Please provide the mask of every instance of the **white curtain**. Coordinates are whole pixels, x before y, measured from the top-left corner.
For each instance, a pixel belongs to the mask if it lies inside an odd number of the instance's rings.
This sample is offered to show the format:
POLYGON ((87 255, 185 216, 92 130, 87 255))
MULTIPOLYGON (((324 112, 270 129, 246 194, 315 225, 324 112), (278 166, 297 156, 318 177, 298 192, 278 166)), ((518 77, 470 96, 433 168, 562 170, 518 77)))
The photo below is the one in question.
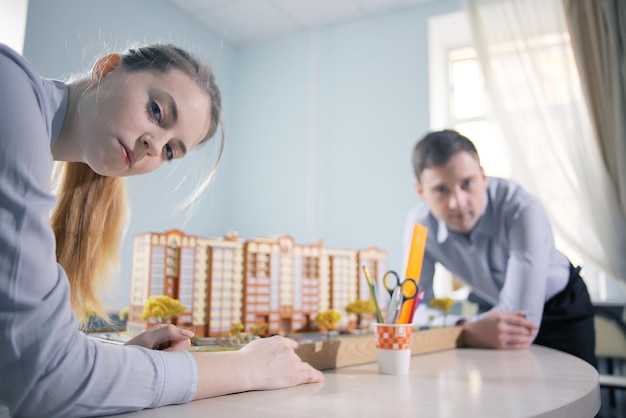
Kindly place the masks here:
POLYGON ((588 274, 588 266, 595 265, 613 277, 626 281, 626 221, 620 207, 615 187, 604 164, 598 142, 591 124, 573 54, 561 0, 465 0, 478 58, 482 68, 494 116, 503 134, 509 153, 513 178, 521 183, 543 202, 555 228, 564 239, 566 244, 583 257, 583 266, 588 274))

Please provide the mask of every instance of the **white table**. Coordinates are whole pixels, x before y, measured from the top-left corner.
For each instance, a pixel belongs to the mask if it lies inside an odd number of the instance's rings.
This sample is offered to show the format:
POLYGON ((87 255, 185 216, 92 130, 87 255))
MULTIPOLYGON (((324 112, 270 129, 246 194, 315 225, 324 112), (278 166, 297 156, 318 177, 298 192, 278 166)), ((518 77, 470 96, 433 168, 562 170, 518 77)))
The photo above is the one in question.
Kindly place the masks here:
POLYGON ((122 415, 129 417, 173 417, 180 418, 203 417, 309 417, 313 418, 352 417, 448 417, 452 418, 489 417, 541 417, 586 418, 593 417, 600 408, 600 394, 597 371, 585 362, 562 352, 538 346, 522 350, 501 350, 455 349, 413 356, 411 362, 411 373, 407 376, 378 375, 376 362, 325 371, 326 380, 322 383, 304 385, 282 390, 249 392, 196 401, 184 405, 170 406, 122 415))

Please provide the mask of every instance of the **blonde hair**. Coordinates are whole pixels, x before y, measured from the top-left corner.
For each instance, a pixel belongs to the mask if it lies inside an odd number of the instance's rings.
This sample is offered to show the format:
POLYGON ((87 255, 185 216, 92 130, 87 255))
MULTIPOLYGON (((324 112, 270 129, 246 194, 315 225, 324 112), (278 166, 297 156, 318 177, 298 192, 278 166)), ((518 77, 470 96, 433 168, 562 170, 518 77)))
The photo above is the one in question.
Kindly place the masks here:
POLYGON ((57 195, 58 201, 51 214, 51 222, 56 238, 56 250, 57 260, 66 271, 71 287, 71 306, 79 319, 84 325, 92 314, 108 320, 109 316, 99 296, 119 268, 119 246, 124 233, 128 217, 126 178, 106 177, 96 173, 86 164, 77 162, 59 163, 55 175, 58 182, 57 195))
MULTIPOLYGON (((129 216, 126 182, 124 178, 108 177, 97 174, 86 164, 78 162, 57 163, 54 175, 58 200, 51 214, 51 224, 55 234, 57 262, 65 269, 70 283, 72 308, 84 327, 90 316, 97 316, 109 321, 109 316, 100 296, 119 269, 119 250, 129 216)), ((173 45, 165 44, 155 44, 131 49, 122 54, 122 63, 128 71, 151 71, 166 73, 172 69, 177 69, 188 75, 209 97, 211 102, 209 131, 202 143, 206 143, 222 124, 221 105, 221 94, 211 70, 185 51, 173 45)), ((222 156, 224 144, 224 134, 222 128, 217 158, 209 173, 197 184, 195 189, 179 208, 192 208, 194 204, 211 182, 222 156)))

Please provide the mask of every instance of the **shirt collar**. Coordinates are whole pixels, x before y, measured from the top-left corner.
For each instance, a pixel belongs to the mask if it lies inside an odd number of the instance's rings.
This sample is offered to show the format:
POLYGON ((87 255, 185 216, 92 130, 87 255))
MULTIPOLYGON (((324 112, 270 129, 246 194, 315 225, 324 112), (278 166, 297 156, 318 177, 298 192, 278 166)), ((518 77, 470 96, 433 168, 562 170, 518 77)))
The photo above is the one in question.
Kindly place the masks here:
POLYGON ((61 81, 43 79, 44 87, 47 91, 47 95, 53 116, 51 127, 51 145, 54 144, 62 128, 67 111, 69 100, 69 91, 67 85, 61 81))
POLYGON ((437 223, 438 223, 437 238, 437 243, 440 244, 446 241, 449 235, 448 229, 444 221, 438 220, 437 223))

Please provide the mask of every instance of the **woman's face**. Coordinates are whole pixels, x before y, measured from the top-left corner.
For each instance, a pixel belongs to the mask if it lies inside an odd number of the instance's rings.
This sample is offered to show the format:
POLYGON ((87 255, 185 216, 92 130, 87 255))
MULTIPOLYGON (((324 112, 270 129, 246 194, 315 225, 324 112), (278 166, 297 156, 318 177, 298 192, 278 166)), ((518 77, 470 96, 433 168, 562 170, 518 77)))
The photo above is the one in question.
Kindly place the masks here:
POLYGON ((162 163, 175 158, 181 158, 207 135, 210 125, 210 98, 190 77, 178 70, 172 70, 166 73, 147 71, 128 71, 120 64, 100 74, 100 87, 92 87, 81 99, 78 111, 78 121, 83 160, 97 173, 106 176, 127 176, 148 173, 158 168, 162 163))

